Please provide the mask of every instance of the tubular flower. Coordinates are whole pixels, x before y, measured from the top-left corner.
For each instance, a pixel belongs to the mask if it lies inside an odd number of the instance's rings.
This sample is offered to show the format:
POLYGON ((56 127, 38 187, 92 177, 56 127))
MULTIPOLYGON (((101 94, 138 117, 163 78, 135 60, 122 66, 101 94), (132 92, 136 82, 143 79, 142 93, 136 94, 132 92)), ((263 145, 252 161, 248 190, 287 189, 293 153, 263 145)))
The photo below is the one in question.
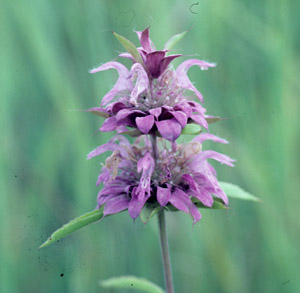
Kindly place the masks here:
POLYGON ((97 185, 103 183, 103 188, 98 195, 98 208, 104 205, 104 216, 128 209, 130 216, 134 219, 139 215, 146 202, 179 210, 191 215, 195 224, 202 217, 194 201, 198 202, 207 207, 212 207, 214 198, 218 198, 227 206, 228 198, 217 182, 215 169, 208 163, 207 159, 213 159, 229 166, 233 166, 234 160, 227 156, 213 151, 202 151, 202 143, 207 140, 223 143, 228 142, 208 133, 204 133, 194 138, 192 142, 185 144, 170 144, 162 139, 158 139, 158 149, 154 159, 152 145, 147 136, 140 136, 132 146, 125 137, 118 135, 107 143, 95 149, 88 155, 88 159, 110 150, 113 154, 107 159, 98 178, 97 185))
POLYGON ((143 63, 136 62, 131 54, 127 53, 123 53, 118 56, 129 58, 134 62, 129 71, 125 66, 120 63, 113 61, 104 64, 90 71, 92 73, 113 69, 118 71, 119 77, 113 88, 102 98, 101 107, 92 108, 86 111, 98 112, 98 114, 107 117, 99 131, 110 131, 115 130, 119 133, 124 133, 132 129, 138 129, 140 134, 155 134, 157 131, 161 136, 170 141, 175 141, 180 135, 183 128, 189 123, 196 123, 207 129, 208 126, 205 113, 206 109, 200 104, 194 101, 195 96, 203 103, 202 94, 196 89, 187 76, 187 72, 191 66, 197 65, 203 70, 216 66, 215 64, 195 59, 186 60, 174 70, 170 64, 172 60, 182 55, 174 55, 166 56, 168 49, 157 51, 149 37, 149 27, 142 32, 137 32, 142 47, 137 49, 143 63))

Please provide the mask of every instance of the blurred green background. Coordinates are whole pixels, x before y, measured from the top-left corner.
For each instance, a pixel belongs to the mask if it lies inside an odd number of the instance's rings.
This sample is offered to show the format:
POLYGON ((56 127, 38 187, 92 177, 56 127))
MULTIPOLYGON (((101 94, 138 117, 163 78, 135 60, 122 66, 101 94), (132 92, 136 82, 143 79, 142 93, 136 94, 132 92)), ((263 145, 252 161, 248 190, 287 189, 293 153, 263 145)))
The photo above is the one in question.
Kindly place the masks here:
MULTIPOLYGON (((97 132, 103 120, 87 113, 75 111, 99 105, 102 97, 115 82, 118 73, 111 71, 90 75, 88 69, 115 58, 122 47, 109 31, 113 30, 139 44, 133 29, 141 30, 150 25, 152 39, 159 49, 174 34, 192 28, 178 47, 178 52, 188 55, 197 54, 200 59, 217 62, 217 67, 204 72, 195 67, 188 71, 191 79, 203 94, 209 114, 231 118, 210 126, 211 132, 229 140, 231 145, 215 145, 207 143, 206 147, 228 154, 237 159, 236 167, 217 166, 219 178, 239 185, 264 200, 261 204, 231 200, 229 211, 204 211, 202 220, 194 228, 189 216, 181 213, 167 214, 167 221, 176 292, 300 292, 300 286, 299 155, 300 134, 299 127, 299 68, 300 32, 299 17, 300 3, 289 1, 240 1, 236 0, 166 1, 153 0, 149 1, 1 1, 0 13, 0 123, 1 127, 0 150, 0 225, 1 229, 0 252, 0 292, 115 292, 98 288, 98 281, 109 277, 130 274, 147 278, 163 287, 163 279, 156 218, 146 225, 139 221, 133 222, 126 212, 87 227, 40 251, 36 249, 53 231, 71 219, 95 208, 98 189, 94 186, 100 167, 98 159, 105 160, 105 155, 87 162, 86 154, 95 147, 106 142, 111 135, 97 132)), ((175 66, 181 61, 176 59, 175 66)))

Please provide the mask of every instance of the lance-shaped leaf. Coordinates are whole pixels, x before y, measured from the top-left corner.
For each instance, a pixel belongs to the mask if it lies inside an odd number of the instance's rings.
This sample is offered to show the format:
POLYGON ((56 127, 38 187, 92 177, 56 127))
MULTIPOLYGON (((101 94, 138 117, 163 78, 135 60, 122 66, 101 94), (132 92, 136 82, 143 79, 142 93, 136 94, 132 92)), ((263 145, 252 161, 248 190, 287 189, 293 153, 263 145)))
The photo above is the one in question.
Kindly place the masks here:
POLYGON ((152 217, 158 213, 161 209, 162 208, 158 205, 146 203, 140 214, 141 221, 145 224, 146 224, 150 221, 152 217))
POLYGON ((132 289, 139 290, 139 292, 158 293, 164 293, 165 291, 161 288, 155 284, 143 278, 139 278, 134 276, 120 276, 122 277, 109 278, 111 279, 100 281, 99 283, 101 287, 108 288, 128 289, 132 289))
POLYGON ((112 32, 114 35, 123 46, 131 55, 133 57, 134 61, 143 65, 144 66, 143 60, 142 59, 139 53, 137 48, 136 48, 134 44, 124 37, 114 32, 112 32))
POLYGON ((231 183, 225 182, 219 182, 219 184, 220 186, 227 195, 229 197, 238 199, 247 200, 253 201, 260 202, 261 200, 255 196, 247 192, 238 186, 231 183))
POLYGON ((84 214, 72 220, 68 223, 64 225, 53 233, 52 234, 39 248, 42 248, 51 244, 56 241, 61 239, 75 231, 87 225, 99 220, 103 217, 103 208, 101 208, 84 214))
POLYGON ((210 124, 216 122, 220 120, 222 120, 222 118, 218 116, 208 116, 210 117, 205 117, 205 119, 209 125, 210 124))
POLYGON ((187 124, 183 129, 181 133, 181 134, 194 135, 200 134, 201 130, 201 126, 197 124, 191 123, 193 124, 187 124))
POLYGON ((188 31, 184 31, 184 32, 177 34, 171 37, 166 43, 164 47, 164 50, 170 50, 184 37, 187 32, 188 31))

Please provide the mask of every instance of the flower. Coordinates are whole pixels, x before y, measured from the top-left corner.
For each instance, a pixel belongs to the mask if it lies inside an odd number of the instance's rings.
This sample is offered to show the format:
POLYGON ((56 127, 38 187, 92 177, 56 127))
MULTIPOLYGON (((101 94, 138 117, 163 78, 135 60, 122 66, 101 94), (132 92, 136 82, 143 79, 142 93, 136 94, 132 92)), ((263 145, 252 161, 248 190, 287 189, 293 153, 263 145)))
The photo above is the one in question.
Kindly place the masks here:
POLYGON ((174 55, 166 56, 168 49, 157 51, 149 37, 149 27, 142 32, 137 32, 142 47, 137 48, 143 63, 135 62, 133 56, 128 53, 123 53, 118 56, 129 58, 134 62, 129 71, 122 63, 114 61, 108 62, 90 71, 92 73, 113 69, 118 71, 119 77, 116 83, 113 87, 102 99, 101 107, 91 108, 86 111, 96 112, 107 118, 100 129, 100 131, 110 131, 115 130, 119 133, 126 133, 130 128, 137 129, 142 134, 154 134, 157 132, 161 136, 170 141, 175 141, 180 135, 183 128, 189 123, 196 123, 207 129, 208 125, 207 120, 208 116, 205 115, 206 109, 200 104, 194 101, 195 96, 203 103, 202 94, 196 89, 187 76, 187 72, 191 66, 197 65, 203 70, 215 66, 215 64, 195 59, 186 60, 174 70, 173 67, 169 66, 170 62, 181 55, 174 55))
POLYGON ((98 193, 98 208, 104 205, 104 216, 128 209, 129 215, 134 219, 139 215, 146 202, 155 204, 162 207, 172 207, 192 215, 194 223, 201 219, 201 214, 193 201, 197 201, 208 207, 212 207, 214 198, 218 198, 227 206, 228 198, 218 183, 215 170, 206 160, 213 159, 229 166, 233 166, 234 160, 227 156, 213 151, 202 151, 202 143, 207 140, 223 143, 228 142, 209 133, 203 133, 193 139, 189 144, 179 144, 173 143, 169 145, 162 139, 158 139, 158 151, 155 159, 153 155, 152 145, 147 136, 140 136, 132 146, 127 139, 121 135, 117 135, 107 143, 97 148, 88 154, 89 159, 109 150, 113 154, 107 158, 98 178, 97 187, 102 181, 104 188, 98 193))

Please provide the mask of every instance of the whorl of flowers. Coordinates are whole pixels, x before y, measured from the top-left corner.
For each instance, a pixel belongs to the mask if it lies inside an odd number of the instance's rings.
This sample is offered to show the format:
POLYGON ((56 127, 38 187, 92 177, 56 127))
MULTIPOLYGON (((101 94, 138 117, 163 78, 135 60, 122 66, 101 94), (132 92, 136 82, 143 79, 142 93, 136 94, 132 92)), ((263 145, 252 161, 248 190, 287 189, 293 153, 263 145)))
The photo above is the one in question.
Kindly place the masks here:
POLYGON ((143 134, 153 134, 157 131, 161 136, 170 141, 175 141, 180 135, 183 128, 189 123, 197 123, 206 129, 208 127, 205 114, 205 108, 200 104, 194 101, 195 96, 203 103, 202 94, 196 89, 187 76, 187 72, 191 66, 197 65, 203 70, 216 66, 215 64, 196 59, 187 60, 180 64, 175 71, 170 65, 173 59, 183 56, 178 54, 166 56, 169 51, 167 47, 160 51, 156 50, 152 42, 149 37, 149 27, 142 32, 137 32, 141 45, 138 49, 140 64, 130 53, 123 53, 118 56, 122 57, 129 58, 134 62, 129 71, 122 63, 112 61, 104 64, 90 71, 92 73, 113 69, 117 70, 119 77, 113 88, 102 98, 101 107, 90 108, 89 111, 98 111, 99 113, 108 117, 100 129, 102 131, 110 131, 115 130, 119 133, 123 133, 128 131, 128 127, 132 128, 136 128, 143 134))
POLYGON ((126 209, 134 220, 139 215, 145 203, 157 203, 163 207, 171 206, 191 215, 196 223, 202 217, 194 202, 199 202, 205 206, 212 207, 213 203, 213 196, 220 199, 224 204, 228 204, 227 196, 220 187, 216 178, 216 171, 206 160, 213 159, 229 166, 233 166, 233 160, 227 156, 213 151, 202 151, 202 142, 209 139, 223 144, 228 142, 208 133, 203 133, 193 139, 189 144, 168 144, 162 138, 158 140, 157 158, 153 157, 154 150, 149 138, 143 136, 139 138, 131 145, 125 137, 118 135, 113 138, 107 143, 95 149, 88 155, 88 159, 107 151, 113 152, 107 159, 98 178, 97 185, 103 182, 104 188, 98 193, 98 207, 104 205, 104 215, 114 214, 126 209))
POLYGON ((207 140, 223 143, 228 142, 209 133, 202 133, 194 138, 191 142, 179 145, 175 142, 187 125, 193 123, 208 129, 208 121, 215 117, 205 115, 206 109, 193 99, 197 98, 203 103, 203 98, 200 92, 196 89, 187 76, 187 71, 194 64, 205 70, 216 64, 194 59, 186 60, 174 70, 170 65, 171 61, 183 55, 167 55, 169 40, 163 50, 157 51, 149 37, 149 27, 141 32, 137 32, 142 47, 135 48, 133 44, 121 36, 116 36, 130 53, 120 53, 120 57, 129 58, 134 62, 129 71, 122 63, 111 61, 91 70, 91 74, 113 68, 118 71, 119 77, 115 85, 103 98, 100 107, 95 107, 88 110, 106 118, 99 131, 110 131, 115 130, 119 133, 107 143, 95 149, 88 155, 88 159, 108 151, 113 152, 106 160, 97 181, 97 187, 100 183, 104 185, 98 195, 98 208, 104 206, 104 216, 128 209, 130 216, 134 219, 139 215, 146 204, 171 210, 180 210, 191 215, 195 223, 202 217, 197 207, 212 207, 215 200, 228 205, 228 200, 226 195, 219 185, 214 168, 208 163, 207 159, 213 159, 229 166, 233 166, 233 160, 227 156, 214 151, 202 150, 202 143, 207 140), (139 136, 133 144, 120 134, 132 133, 132 129, 135 136, 139 136))

